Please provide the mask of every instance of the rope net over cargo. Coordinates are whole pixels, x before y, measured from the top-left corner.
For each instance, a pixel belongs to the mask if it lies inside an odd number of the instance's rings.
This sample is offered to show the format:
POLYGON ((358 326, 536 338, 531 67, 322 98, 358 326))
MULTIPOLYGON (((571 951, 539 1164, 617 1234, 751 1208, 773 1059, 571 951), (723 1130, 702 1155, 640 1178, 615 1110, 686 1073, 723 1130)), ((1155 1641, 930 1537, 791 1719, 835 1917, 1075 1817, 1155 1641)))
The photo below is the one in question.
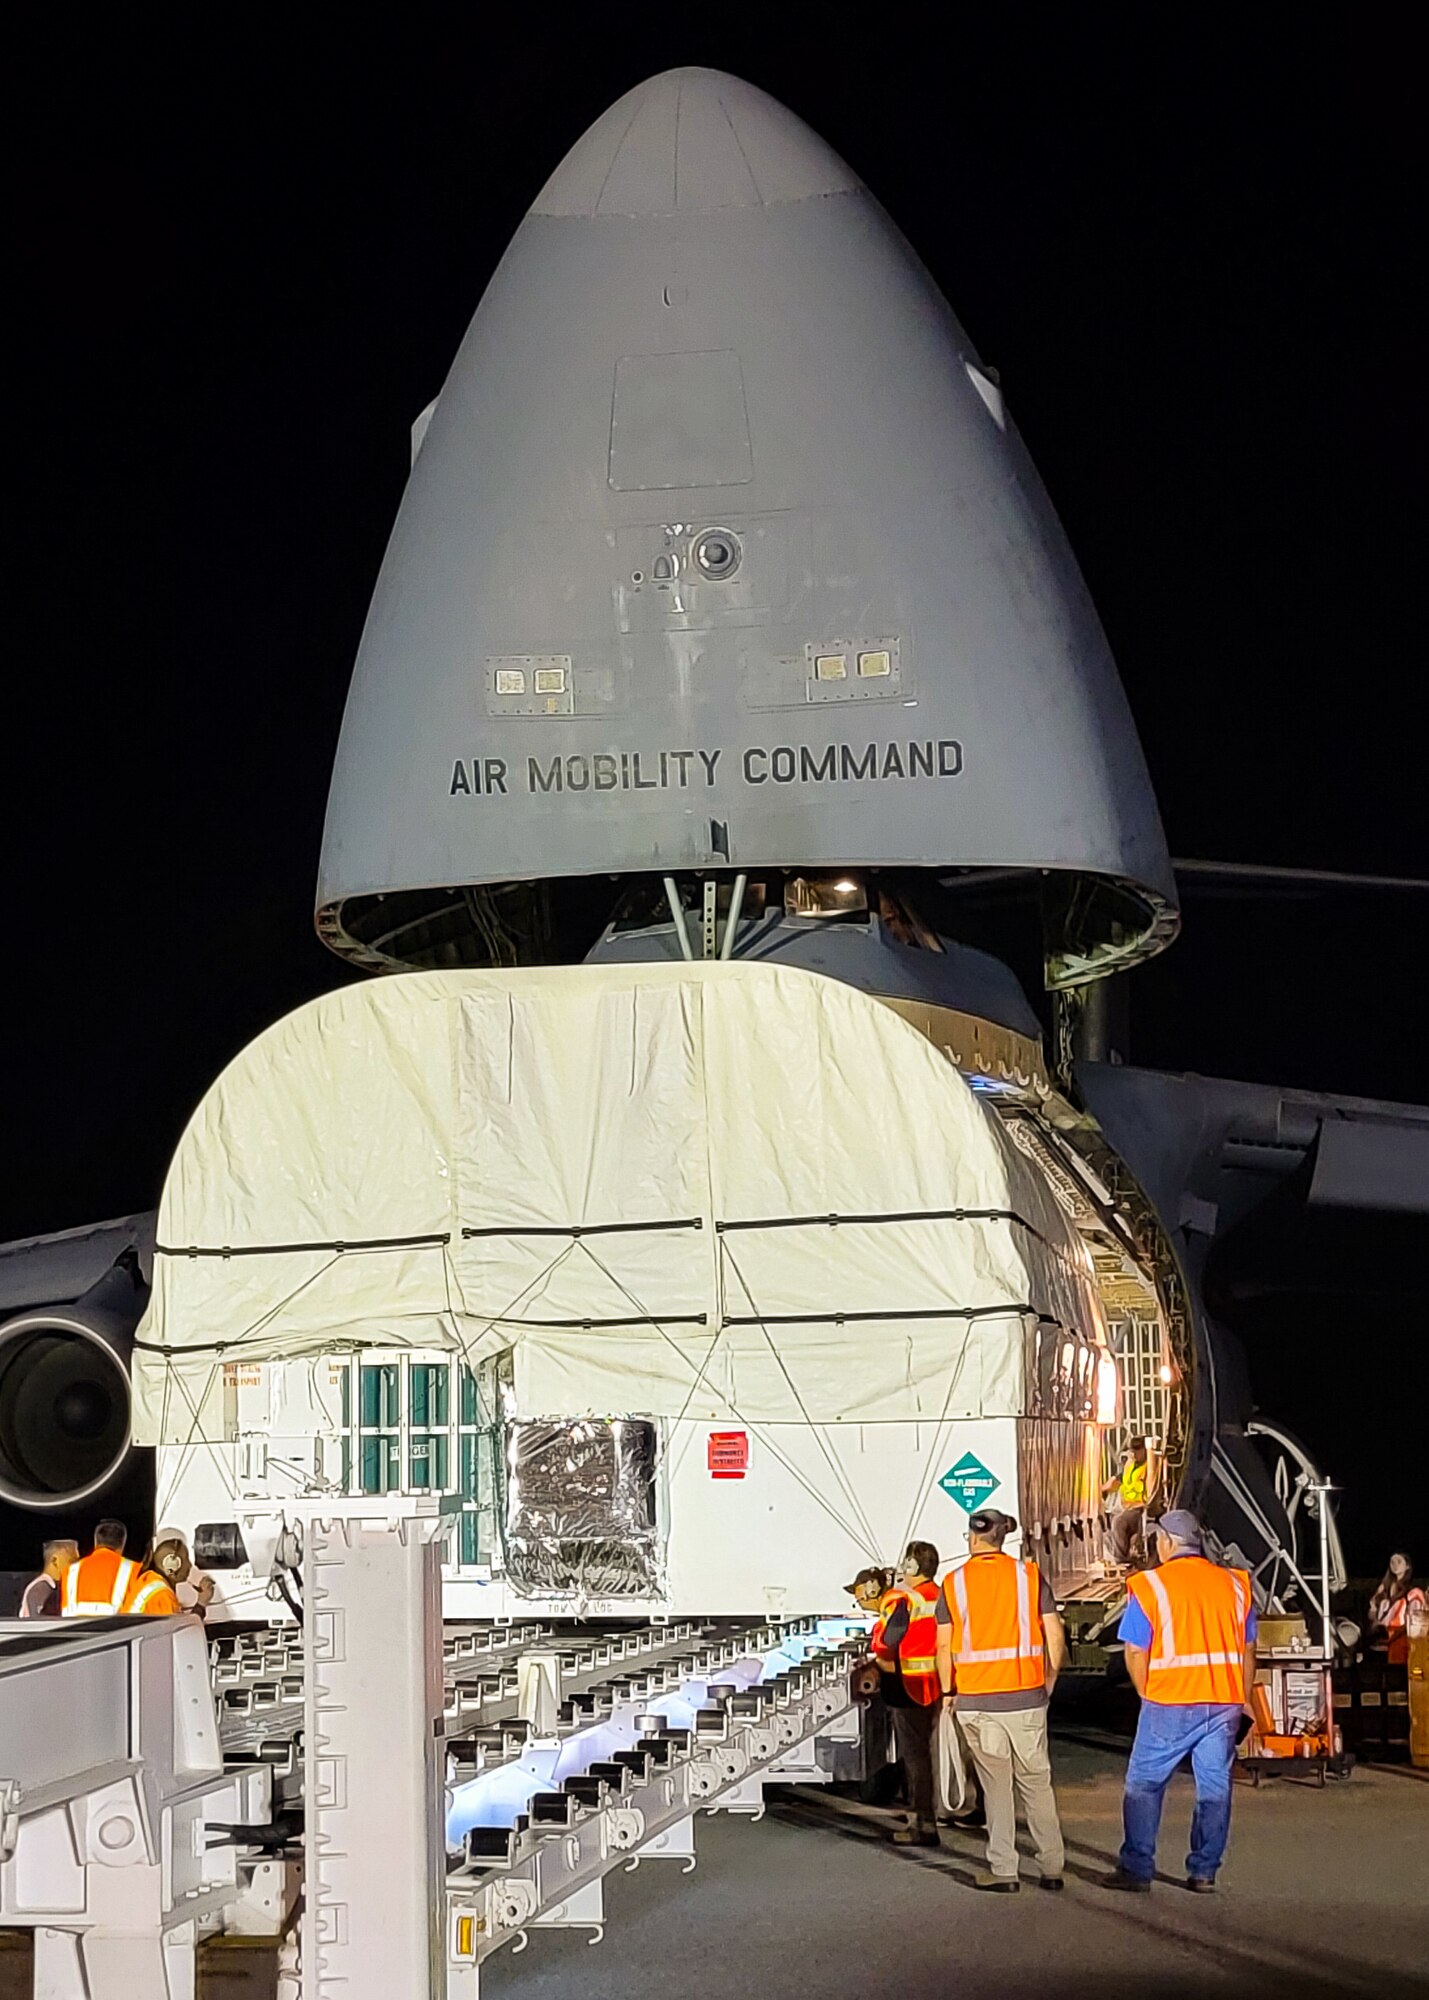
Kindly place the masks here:
MULTIPOLYGON (((179 1145, 161 1203, 152 1300, 135 1342, 135 1437, 188 1450, 235 1440, 234 1378, 246 1366, 358 1353, 455 1352, 475 1375, 500 1364, 508 1553, 534 1580, 552 1572, 554 1529, 555 1474, 600 1488, 602 1519, 620 1518, 621 1563, 654 1539, 649 1497, 666 1453, 688 1451, 694 1425, 737 1422, 845 1529, 851 1552, 871 1561, 880 1544, 838 1438, 848 1428, 1026 1415, 1050 1340, 1082 1416, 1106 1334, 1090 1255, 1045 1180, 943 1056, 894 1012, 849 987, 791 968, 701 963, 414 975, 332 993, 279 1023, 236 1059, 204 1099, 179 1145), (626 1425, 615 1458, 607 1432, 569 1427, 626 1425)), ((591 1565, 610 1568, 609 1535, 592 1534, 591 1565)))

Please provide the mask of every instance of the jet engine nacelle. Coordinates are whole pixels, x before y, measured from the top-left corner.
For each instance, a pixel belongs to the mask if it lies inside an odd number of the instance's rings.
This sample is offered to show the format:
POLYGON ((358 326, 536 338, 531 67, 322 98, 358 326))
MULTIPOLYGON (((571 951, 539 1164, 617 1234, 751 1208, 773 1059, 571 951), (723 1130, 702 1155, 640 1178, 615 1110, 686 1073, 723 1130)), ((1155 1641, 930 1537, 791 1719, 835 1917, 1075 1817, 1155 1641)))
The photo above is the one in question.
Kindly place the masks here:
POLYGON ((0 1499, 22 1508, 47 1512, 78 1504, 102 1491, 120 1471, 131 1449, 131 1398, 129 1368, 134 1332, 147 1290, 131 1249, 77 1302, 28 1309, 0 1323, 0 1499))

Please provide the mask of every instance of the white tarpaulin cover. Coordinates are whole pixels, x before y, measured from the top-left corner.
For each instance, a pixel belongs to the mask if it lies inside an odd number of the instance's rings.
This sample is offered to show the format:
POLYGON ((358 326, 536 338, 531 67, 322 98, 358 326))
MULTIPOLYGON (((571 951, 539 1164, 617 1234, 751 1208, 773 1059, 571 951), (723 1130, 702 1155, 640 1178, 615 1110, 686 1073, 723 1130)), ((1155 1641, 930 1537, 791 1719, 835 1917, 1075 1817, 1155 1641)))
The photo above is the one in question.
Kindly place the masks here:
POLYGON ((162 1195, 153 1293, 135 1356, 135 1436, 146 1444, 222 1436, 224 1363, 304 1356, 343 1346, 460 1348, 474 1361, 511 1346, 522 1415, 615 1413, 814 1422, 1010 1415, 1023 1411, 1026 1330, 1037 1315, 1099 1343, 1105 1338, 1089 1256, 1047 1186, 947 1059, 891 1010, 852 988, 793 968, 697 963, 412 974, 343 989, 305 1006, 256 1039, 211 1087, 181 1140, 162 1195))

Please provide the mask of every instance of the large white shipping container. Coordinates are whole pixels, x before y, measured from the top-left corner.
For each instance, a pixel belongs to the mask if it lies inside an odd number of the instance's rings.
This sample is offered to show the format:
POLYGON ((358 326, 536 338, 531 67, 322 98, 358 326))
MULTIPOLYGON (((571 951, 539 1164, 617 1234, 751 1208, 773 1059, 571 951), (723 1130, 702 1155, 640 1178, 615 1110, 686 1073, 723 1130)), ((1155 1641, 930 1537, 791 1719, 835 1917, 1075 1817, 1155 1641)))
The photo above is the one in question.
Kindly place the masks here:
MULTIPOLYGON (((959 1555, 969 1508, 987 1500, 1013 1513, 1054 1576, 1087 1566, 1112 1368, 1090 1254, 1047 1180, 943 1053, 891 1009, 842 983, 765 964, 691 963, 408 975, 332 993, 276 1024, 214 1083, 181 1141, 163 1193, 153 1295, 135 1349, 135 1435, 160 1447, 158 1513, 178 1527, 235 1516, 245 1500, 319 1491, 450 1490, 463 1508, 448 1567, 448 1613, 826 1611, 863 1563, 892 1558, 914 1532, 959 1555)), ((260 1608, 241 1571, 225 1591, 236 1613, 260 1608)))

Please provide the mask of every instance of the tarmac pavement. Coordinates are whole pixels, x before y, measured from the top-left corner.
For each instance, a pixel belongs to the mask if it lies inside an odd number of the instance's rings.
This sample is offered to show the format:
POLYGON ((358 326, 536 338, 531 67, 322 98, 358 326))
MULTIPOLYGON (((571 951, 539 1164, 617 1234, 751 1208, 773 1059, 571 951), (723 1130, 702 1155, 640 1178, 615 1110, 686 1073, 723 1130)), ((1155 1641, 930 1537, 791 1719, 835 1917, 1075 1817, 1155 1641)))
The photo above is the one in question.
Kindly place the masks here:
MULTIPOLYGON (((532 1930, 525 1952, 500 1951, 482 1967, 483 2000, 896 2000, 1231 2000, 1231 1995, 1275 2000, 1408 2000, 1429 1990, 1429 1775, 1404 1768, 1364 1768, 1325 1789, 1288 1777, 1237 1785, 1230 1852, 1215 1896, 1193 1897, 1182 1885, 1193 1789, 1184 1774, 1173 1780, 1163 1824, 1160 1876, 1149 1897, 1122 1896, 1094 1886, 1117 1856, 1125 1746, 1091 1731, 1054 1737, 1053 1763, 1068 1850, 1067 1887, 1059 1897, 1039 1892, 1030 1863, 1018 1897, 980 1895, 969 1885, 983 1852, 976 1834, 945 1830, 942 1851, 893 1849, 885 1834, 902 1816, 839 1809, 820 1795, 788 1794, 758 1823, 721 1814, 697 1818, 697 1871, 683 1877, 677 1863, 653 1862, 606 1877, 606 1935, 592 1948, 586 1932, 532 1930)), ((198 2000, 267 2000, 274 1990, 271 1954, 215 1942, 202 1953, 198 2000)), ((0 2000, 30 2000, 28 1938, 0 1938, 0 2000)))
POLYGON ((1404 1769, 1363 1769, 1322 1789, 1287 1777, 1237 1786, 1229 1857, 1215 1896, 1192 1896, 1182 1884, 1193 1791, 1187 1775, 1173 1779, 1163 1823, 1160 1879, 1146 1898, 1121 1895, 1094 1886, 1117 1856, 1124 1749, 1057 1740, 1052 1755, 1068 1850, 1067 1887, 1059 1897, 1039 1892, 1030 1862, 1018 1897, 978 1894, 969 1884, 983 1853, 976 1835, 945 1830, 942 1851, 893 1849, 868 1815, 836 1816, 800 1798, 778 1805, 757 1825, 718 1815, 697 1821, 698 1871, 683 1879, 671 1863, 607 1877, 605 1937, 594 1949, 581 1933, 533 1932, 523 1954, 499 1953, 483 1967, 483 2000, 776 2000, 787 1994, 841 2000, 1019 2000, 1023 1996, 1115 1995, 1147 2000, 1266 1996, 1266 2000, 1429 1995, 1429 1777, 1404 1769))

